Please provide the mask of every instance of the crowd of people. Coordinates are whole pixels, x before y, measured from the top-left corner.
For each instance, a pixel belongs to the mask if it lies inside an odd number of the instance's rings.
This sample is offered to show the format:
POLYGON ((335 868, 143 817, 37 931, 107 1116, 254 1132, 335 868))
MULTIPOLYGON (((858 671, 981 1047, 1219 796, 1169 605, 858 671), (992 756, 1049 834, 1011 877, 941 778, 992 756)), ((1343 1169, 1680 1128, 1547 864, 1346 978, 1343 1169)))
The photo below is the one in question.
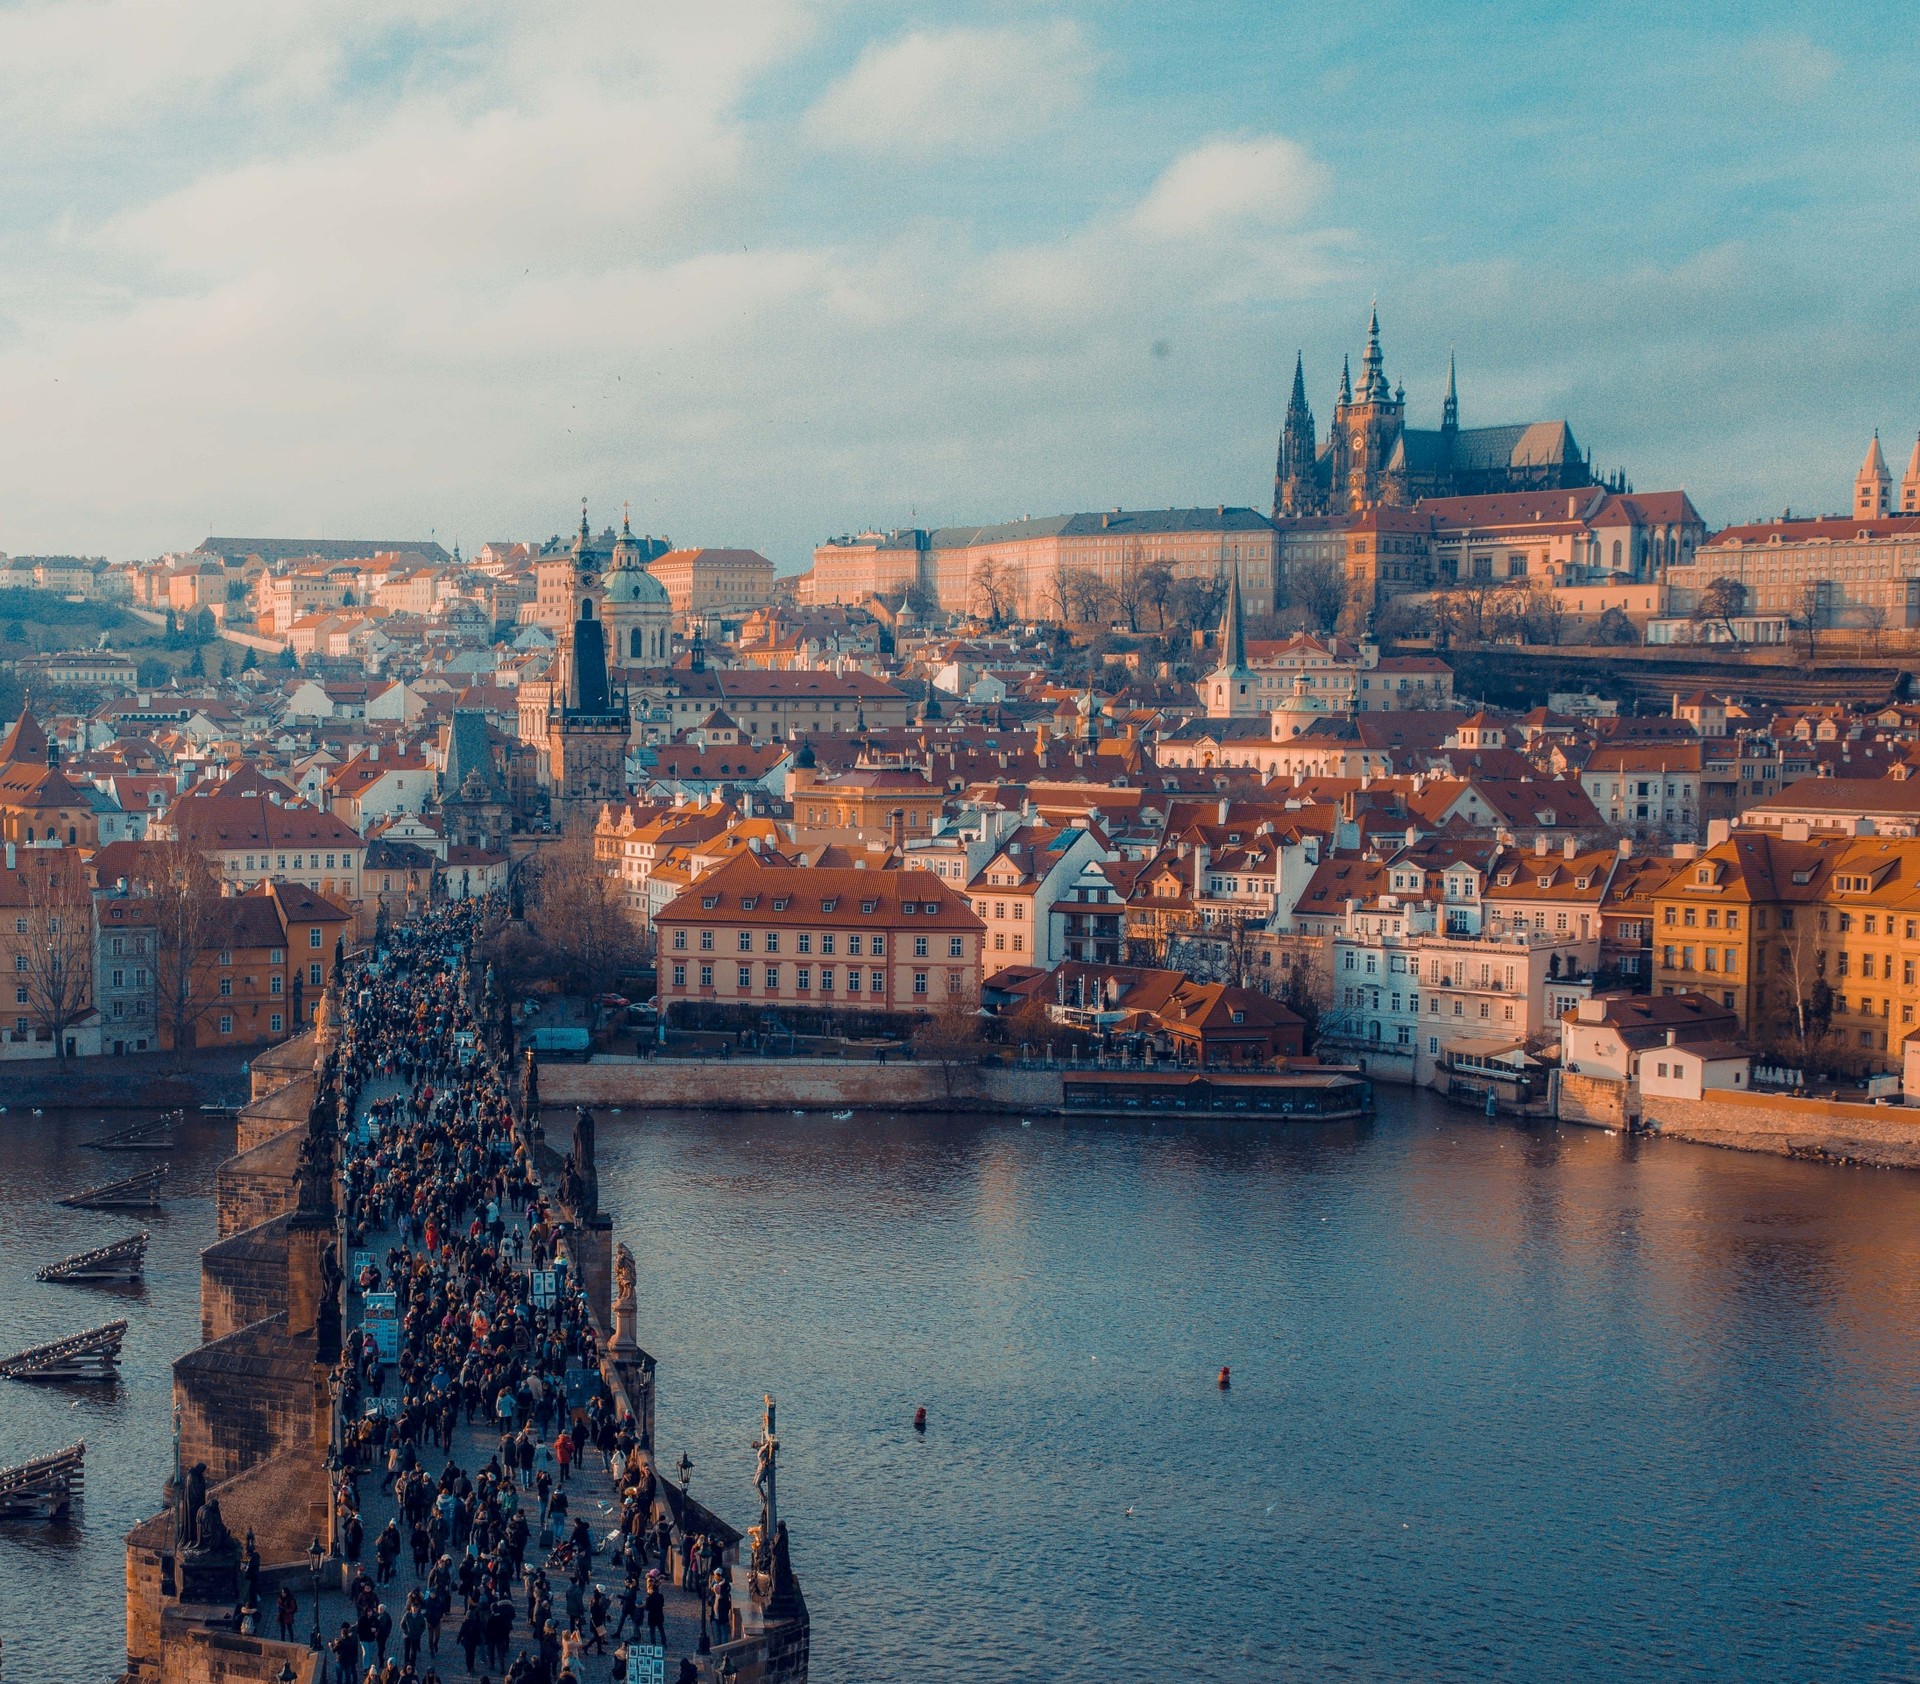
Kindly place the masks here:
MULTIPOLYGON (((509 1075, 477 1014, 467 957, 480 906, 454 906, 408 924, 346 982, 337 1056, 347 1140, 341 1165, 349 1286, 363 1312, 345 1338, 339 1373, 340 1467, 333 1495, 352 1615, 326 1645, 336 1684, 440 1684, 455 1652, 481 1684, 575 1684, 635 1677, 633 1643, 666 1647, 668 1590, 677 1583, 699 1599, 698 1654, 733 1634, 732 1579, 724 1542, 691 1525, 693 1510, 658 1483, 644 1426, 614 1397, 599 1370, 598 1334, 564 1236, 565 1216, 542 1191, 529 1130, 518 1128, 509 1075), (611 1483, 612 1502, 574 1505, 580 1470, 594 1462, 611 1483), (392 1501, 384 1522, 368 1518, 375 1492, 392 1501)), ((702 1673, 691 1655, 679 1662, 682 1684, 702 1673)))

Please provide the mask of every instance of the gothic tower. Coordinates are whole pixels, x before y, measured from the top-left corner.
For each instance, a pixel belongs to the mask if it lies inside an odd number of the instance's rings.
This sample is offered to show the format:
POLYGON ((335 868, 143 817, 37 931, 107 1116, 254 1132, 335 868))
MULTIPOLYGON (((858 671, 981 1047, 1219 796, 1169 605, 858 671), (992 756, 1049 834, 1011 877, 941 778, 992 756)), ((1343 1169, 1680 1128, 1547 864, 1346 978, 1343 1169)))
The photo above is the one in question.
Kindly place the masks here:
POLYGON ((1293 385, 1281 433, 1276 466, 1274 517, 1321 513, 1324 506, 1317 477, 1317 449, 1314 418, 1306 398, 1302 355, 1297 351, 1293 385))
POLYGON ((1386 381, 1376 306, 1371 315, 1368 342, 1359 389, 1345 409, 1344 419, 1336 422, 1348 442, 1343 489, 1346 511, 1362 510, 1381 501, 1385 485, 1385 472, 1404 425, 1404 399, 1396 396, 1386 381))

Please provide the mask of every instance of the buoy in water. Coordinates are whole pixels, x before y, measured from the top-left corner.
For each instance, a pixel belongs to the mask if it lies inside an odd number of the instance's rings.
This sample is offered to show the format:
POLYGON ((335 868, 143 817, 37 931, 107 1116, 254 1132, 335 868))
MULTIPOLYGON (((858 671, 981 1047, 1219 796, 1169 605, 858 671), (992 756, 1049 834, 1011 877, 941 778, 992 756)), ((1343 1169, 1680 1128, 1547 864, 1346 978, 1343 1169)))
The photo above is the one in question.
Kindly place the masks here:
POLYGON ((916 1407, 913 1422, 914 1431, 921 1433, 925 1433, 927 1424, 927 1412, 924 1406, 916 1407))
POLYGON ((1230 1389, 1230 1368, 1224 1365, 1218 1372, 1217 1383, 1218 1389, 1223 1390, 1230 1389))

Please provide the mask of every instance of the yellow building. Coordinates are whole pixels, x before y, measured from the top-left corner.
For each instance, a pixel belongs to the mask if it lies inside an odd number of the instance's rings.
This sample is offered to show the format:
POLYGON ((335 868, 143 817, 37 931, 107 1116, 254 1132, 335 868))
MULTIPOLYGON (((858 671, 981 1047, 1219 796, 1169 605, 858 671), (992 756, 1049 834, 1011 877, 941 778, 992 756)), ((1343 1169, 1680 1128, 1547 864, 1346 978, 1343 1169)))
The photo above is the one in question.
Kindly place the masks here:
POLYGON ((674 549, 652 561, 648 570, 666 589, 672 605, 675 628, 684 632, 692 619, 725 617, 740 618, 771 601, 775 566, 768 558, 752 550, 719 548, 674 549))
POLYGON ((1902 1040, 1915 1028, 1920 1005, 1920 839, 1830 837, 1799 839, 1760 830, 1742 830, 1680 869, 1654 893, 1653 988, 1662 995, 1694 990, 1736 1011, 1756 1052, 1831 1064, 1860 1074, 1900 1068, 1902 1040))

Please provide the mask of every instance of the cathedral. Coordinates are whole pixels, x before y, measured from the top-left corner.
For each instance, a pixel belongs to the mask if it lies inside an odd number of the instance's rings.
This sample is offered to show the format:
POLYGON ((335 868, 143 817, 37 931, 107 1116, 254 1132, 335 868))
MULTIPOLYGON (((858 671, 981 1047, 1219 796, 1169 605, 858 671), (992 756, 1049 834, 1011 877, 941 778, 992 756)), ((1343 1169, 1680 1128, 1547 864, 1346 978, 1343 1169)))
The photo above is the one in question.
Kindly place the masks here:
POLYGON ((564 825, 579 817, 592 824, 602 803, 625 799, 630 714, 625 693, 614 684, 620 669, 666 666, 671 658, 671 604, 665 589, 647 568, 626 520, 601 573, 584 506, 573 548, 569 582, 569 607, 557 631, 557 645, 546 680, 523 683, 518 693, 520 737, 543 752, 551 811, 564 825))
POLYGON ((1564 421, 1461 428, 1452 358, 1438 430, 1413 429, 1405 425, 1405 388, 1391 388, 1385 374, 1377 310, 1373 311, 1358 389, 1352 385, 1349 362, 1344 364, 1331 425, 1324 440, 1316 440, 1315 420, 1306 398, 1303 361, 1299 356, 1280 438, 1275 477, 1274 516, 1345 515, 1380 505, 1410 505, 1422 499, 1524 490, 1573 489, 1594 483, 1591 468, 1564 421))

